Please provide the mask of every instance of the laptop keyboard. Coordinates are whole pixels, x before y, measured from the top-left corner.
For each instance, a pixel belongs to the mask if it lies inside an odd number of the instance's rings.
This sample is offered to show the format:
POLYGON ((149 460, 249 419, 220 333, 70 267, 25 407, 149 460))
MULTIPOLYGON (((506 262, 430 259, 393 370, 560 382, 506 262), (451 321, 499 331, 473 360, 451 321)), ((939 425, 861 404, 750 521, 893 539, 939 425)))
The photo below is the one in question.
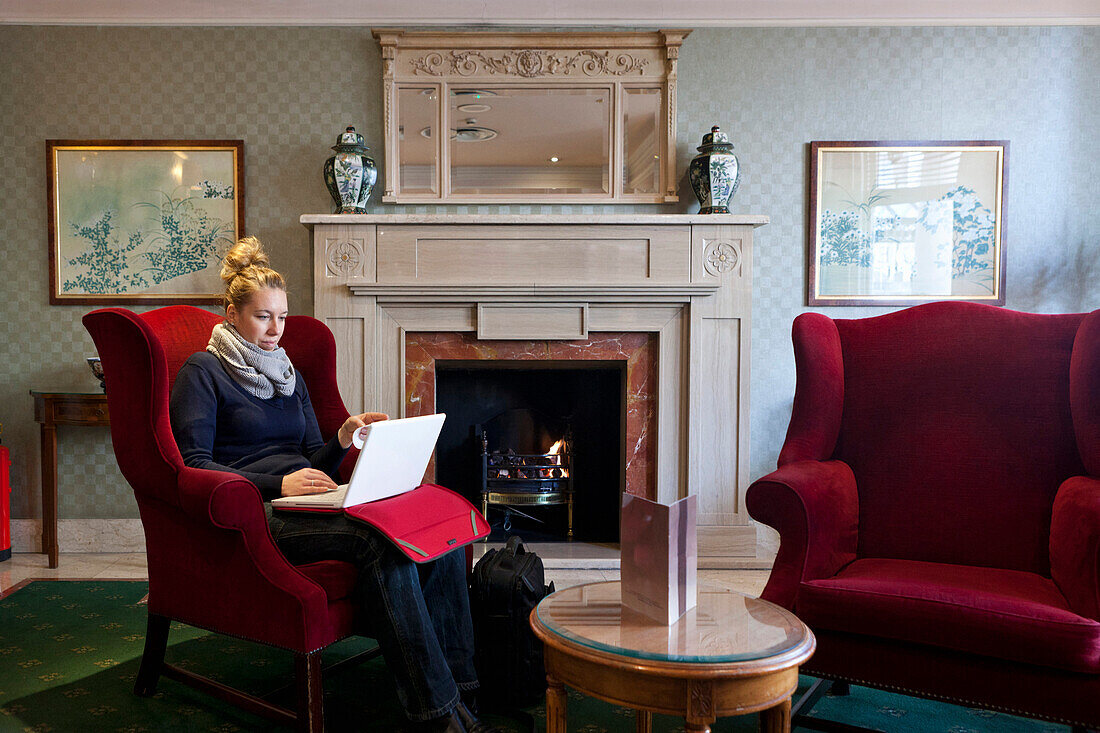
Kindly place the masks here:
POLYGON ((319 494, 296 496, 293 500, 293 504, 301 506, 305 505, 324 506, 340 506, 342 505, 348 489, 348 484, 343 484, 333 491, 319 494))
POLYGON ((338 505, 342 504, 347 493, 349 487, 348 483, 340 486, 336 490, 327 493, 321 496, 325 499, 327 503, 338 505))

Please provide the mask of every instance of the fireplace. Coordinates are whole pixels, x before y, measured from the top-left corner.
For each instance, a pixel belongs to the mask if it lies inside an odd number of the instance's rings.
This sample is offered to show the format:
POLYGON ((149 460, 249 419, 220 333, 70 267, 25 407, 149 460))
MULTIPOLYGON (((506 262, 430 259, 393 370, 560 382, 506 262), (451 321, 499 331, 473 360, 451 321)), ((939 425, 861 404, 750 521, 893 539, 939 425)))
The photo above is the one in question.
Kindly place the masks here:
MULTIPOLYGON (((487 344, 468 333, 416 333, 405 333, 406 415, 446 412, 448 417, 438 443, 434 465, 435 480, 464 494, 479 507, 482 502, 480 434, 488 432, 489 450, 533 454, 548 452, 553 442, 570 432, 573 446, 574 538, 594 542, 618 542, 618 510, 623 491, 648 498, 655 496, 654 462, 656 338, 646 333, 603 333, 572 341, 497 341, 487 344), (499 435, 502 415, 526 410, 543 418, 532 419, 526 433, 520 420, 499 435)), ((514 507, 536 519, 515 522, 546 540, 568 538, 568 503, 553 503, 543 506, 514 507)), ((507 513, 490 506, 490 523, 500 526, 507 513)))
POLYGON ((543 540, 574 539, 596 542, 618 542, 618 509, 624 481, 623 430, 625 418, 624 362, 606 361, 560 362, 494 361, 437 363, 437 411, 447 412, 447 431, 437 446, 436 480, 461 492, 484 509, 496 535, 513 531, 543 540))
MULTIPOLYGON (((475 469, 452 474, 451 448, 441 440, 435 475, 480 502, 479 452, 470 443, 478 428, 508 409, 540 409, 537 404, 498 405, 497 412, 456 417, 482 404, 483 397, 448 399, 448 371, 591 368, 582 381, 594 379, 601 362, 622 375, 621 404, 599 410, 620 420, 615 434, 619 459, 599 480, 582 463, 578 434, 574 483, 577 537, 617 537, 617 503, 624 492, 667 503, 696 494, 700 562, 711 566, 752 561, 757 555, 755 528, 743 506, 748 482, 748 389, 752 232, 766 217, 733 215, 630 215, 303 215, 302 220, 313 232, 314 310, 337 337, 339 386, 348 408, 379 410, 402 417, 443 410, 465 444, 460 453, 475 469), (614 515, 580 513, 582 497, 598 496, 616 509, 614 515)), ((566 513, 567 505, 548 505, 548 513, 566 513)), ((566 520, 546 519, 561 533, 566 520)))

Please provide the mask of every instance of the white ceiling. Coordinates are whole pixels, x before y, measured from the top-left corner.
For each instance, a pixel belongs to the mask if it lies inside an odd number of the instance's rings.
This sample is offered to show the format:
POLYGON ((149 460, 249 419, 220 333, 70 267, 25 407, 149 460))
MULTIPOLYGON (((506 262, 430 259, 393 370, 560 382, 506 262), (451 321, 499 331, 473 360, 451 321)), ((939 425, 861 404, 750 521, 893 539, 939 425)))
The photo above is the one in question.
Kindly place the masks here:
POLYGON ((290 0, 0 0, 0 24, 197 25, 532 26, 603 26, 658 27, 848 25, 1029 25, 1100 24, 1100 0, 600 0, 290 0))

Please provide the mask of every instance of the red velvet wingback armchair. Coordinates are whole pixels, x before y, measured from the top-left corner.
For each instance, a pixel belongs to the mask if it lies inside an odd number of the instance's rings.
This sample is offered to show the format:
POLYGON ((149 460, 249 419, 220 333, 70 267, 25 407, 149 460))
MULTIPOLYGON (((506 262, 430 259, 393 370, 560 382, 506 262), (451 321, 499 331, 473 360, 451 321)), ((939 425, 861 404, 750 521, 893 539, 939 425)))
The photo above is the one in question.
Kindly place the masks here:
POLYGON ((804 668, 807 674, 1074 724, 1100 728, 1100 310, 1086 315, 1037 315, 966 303, 931 303, 872 318, 837 321, 813 312, 799 316, 792 327, 798 378, 792 417, 776 471, 755 482, 747 492, 750 515, 780 531, 781 546, 763 597, 796 612, 816 633, 819 649, 804 668))
MULTIPOLYGON (((261 494, 251 482, 235 474, 185 467, 171 431, 168 411, 170 387, 185 359, 206 347, 212 328, 222 317, 191 306, 170 306, 139 315, 117 307, 93 311, 82 319, 94 340, 104 368, 114 451, 121 471, 134 490, 146 538, 149 579, 148 634, 134 693, 151 696, 161 674, 197 687, 255 712, 309 731, 323 731, 319 654, 321 649, 353 633, 354 617, 349 595, 357 574, 353 565, 332 560, 294 567, 279 552, 268 530, 261 494), (297 711, 282 709, 163 662, 171 620, 291 650, 296 656, 297 711)), ((290 316, 281 343, 307 385, 323 436, 334 435, 348 415, 336 386, 335 343, 329 330, 318 320, 302 316, 290 316)))

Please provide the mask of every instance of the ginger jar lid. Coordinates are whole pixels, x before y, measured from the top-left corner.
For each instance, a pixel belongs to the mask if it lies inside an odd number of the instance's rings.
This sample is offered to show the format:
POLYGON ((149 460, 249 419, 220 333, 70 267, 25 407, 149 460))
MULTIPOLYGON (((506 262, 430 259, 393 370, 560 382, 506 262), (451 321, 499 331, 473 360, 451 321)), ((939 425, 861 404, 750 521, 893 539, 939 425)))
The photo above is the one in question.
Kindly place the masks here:
POLYGON ((348 126, 345 132, 338 136, 336 144, 331 149, 339 153, 351 153, 366 154, 369 150, 362 135, 358 134, 353 126, 348 126))
POLYGON ((732 152, 734 147, 726 134, 720 131, 720 127, 716 125, 711 128, 711 132, 704 135, 702 139, 702 144, 696 148, 700 153, 723 152, 732 152))

